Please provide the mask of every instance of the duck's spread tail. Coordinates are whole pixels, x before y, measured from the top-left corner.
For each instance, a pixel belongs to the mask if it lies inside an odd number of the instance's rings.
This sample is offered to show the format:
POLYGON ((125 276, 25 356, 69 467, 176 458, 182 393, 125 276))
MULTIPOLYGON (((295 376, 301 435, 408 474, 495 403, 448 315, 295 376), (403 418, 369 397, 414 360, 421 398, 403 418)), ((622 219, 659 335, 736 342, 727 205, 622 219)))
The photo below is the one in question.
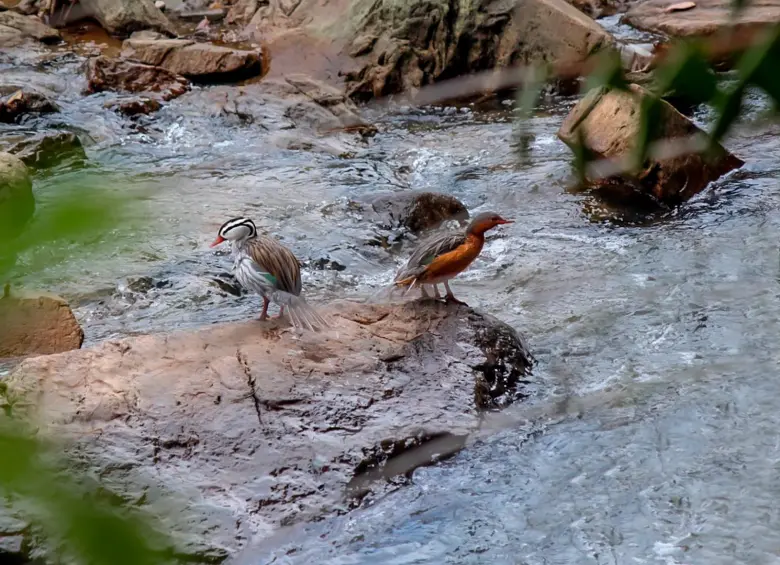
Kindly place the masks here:
POLYGON ((317 311, 315 308, 308 304, 302 296, 298 296, 282 291, 276 291, 270 299, 278 304, 286 307, 290 319, 294 327, 314 331, 319 331, 330 327, 330 323, 321 315, 317 311))

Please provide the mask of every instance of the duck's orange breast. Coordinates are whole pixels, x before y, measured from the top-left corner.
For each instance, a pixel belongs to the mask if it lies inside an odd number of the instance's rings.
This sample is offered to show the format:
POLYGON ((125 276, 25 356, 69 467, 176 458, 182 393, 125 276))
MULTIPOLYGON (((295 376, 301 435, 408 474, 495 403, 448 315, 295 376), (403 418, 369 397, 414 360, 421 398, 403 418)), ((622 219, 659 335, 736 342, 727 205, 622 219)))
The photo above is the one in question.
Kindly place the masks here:
POLYGON ((434 259, 420 278, 421 281, 451 278, 463 271, 474 261, 481 251, 484 243, 484 238, 476 235, 468 235, 464 243, 455 249, 434 259))

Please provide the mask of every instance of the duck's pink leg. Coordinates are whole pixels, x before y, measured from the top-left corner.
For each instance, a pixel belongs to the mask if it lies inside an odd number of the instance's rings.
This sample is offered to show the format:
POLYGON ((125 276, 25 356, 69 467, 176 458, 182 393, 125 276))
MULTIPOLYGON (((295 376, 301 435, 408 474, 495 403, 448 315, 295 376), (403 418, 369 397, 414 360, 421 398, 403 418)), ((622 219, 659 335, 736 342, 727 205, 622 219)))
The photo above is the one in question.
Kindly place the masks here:
POLYGON ((283 317, 284 311, 285 306, 283 304, 280 308, 279 314, 275 317, 278 319, 283 317))
POLYGON ((263 309, 259 318, 262 322, 268 318, 268 309, 270 301, 267 298, 263 297, 263 309))

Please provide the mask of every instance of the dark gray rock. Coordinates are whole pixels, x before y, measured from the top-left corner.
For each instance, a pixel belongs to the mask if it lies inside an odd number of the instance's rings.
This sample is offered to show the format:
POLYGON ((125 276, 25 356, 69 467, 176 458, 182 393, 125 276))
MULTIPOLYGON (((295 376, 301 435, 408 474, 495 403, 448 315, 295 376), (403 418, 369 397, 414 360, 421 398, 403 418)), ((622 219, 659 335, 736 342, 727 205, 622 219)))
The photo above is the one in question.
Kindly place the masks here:
POLYGON ((434 229, 446 221, 455 220, 464 226, 469 217, 468 211, 463 203, 449 195, 438 193, 418 191, 403 191, 399 192, 381 192, 356 200, 354 204, 360 206, 368 215, 369 219, 387 229, 404 227, 415 233, 434 229))

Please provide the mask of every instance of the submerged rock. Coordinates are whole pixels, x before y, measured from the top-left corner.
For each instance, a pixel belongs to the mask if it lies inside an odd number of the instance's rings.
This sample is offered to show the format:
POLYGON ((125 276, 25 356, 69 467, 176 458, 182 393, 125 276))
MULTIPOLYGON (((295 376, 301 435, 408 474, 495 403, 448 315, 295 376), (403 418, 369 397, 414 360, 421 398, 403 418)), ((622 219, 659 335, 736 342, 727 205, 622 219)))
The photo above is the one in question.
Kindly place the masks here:
POLYGON ((80 348, 83 342, 84 334, 73 313, 65 300, 57 296, 41 294, 18 294, 14 293, 0 298, 0 353, 0 357, 17 357, 52 354, 80 348))
POLYGON ((0 47, 7 48, 20 46, 27 41, 34 40, 46 43, 56 43, 62 40, 58 31, 44 24, 35 17, 23 15, 12 11, 0 12, 0 47))
POLYGON ((185 78, 160 67, 127 61, 122 59, 114 59, 103 56, 98 56, 88 60, 86 68, 87 82, 87 93, 94 93, 108 90, 115 91, 137 93, 155 93, 163 100, 167 101, 182 95, 189 90, 189 83, 185 78))
POLYGON ((123 44, 122 54, 125 58, 164 68, 171 72, 194 80, 207 81, 230 81, 244 79, 260 75, 266 71, 264 59, 260 50, 242 50, 182 39, 160 40, 128 39, 123 44))
POLYGON ((732 17, 734 3, 730 0, 697 0, 692 8, 685 10, 669 10, 675 3, 668 0, 645 0, 641 2, 635 2, 623 17, 621 21, 642 30, 678 37, 707 36, 735 24, 742 31, 752 27, 757 30, 780 22, 780 0, 767 0, 759 3, 747 2, 736 20, 732 17))
POLYGON ((38 92, 27 89, 21 89, 1 99, 0 100, 0 123, 7 123, 18 122, 24 117, 30 114, 52 113, 59 111, 59 107, 44 95, 38 92))
POLYGON ((456 220, 464 225, 469 216, 468 211, 464 204, 454 197, 446 194, 420 191, 403 191, 401 192, 384 192, 372 194, 355 202, 360 205, 366 205, 371 213, 374 222, 379 223, 386 228, 391 228, 403 226, 415 233, 435 229, 445 221, 456 220))
MULTIPOLYGON (((743 162, 718 145, 715 152, 713 161, 709 161, 699 154, 690 154, 658 160, 650 159, 637 175, 616 177, 595 181, 595 185, 607 197, 628 203, 632 201, 644 205, 658 203, 673 206, 684 202, 705 188, 707 184, 734 169, 742 166, 743 162)), ((559 138, 573 148, 578 142, 578 131, 581 127, 586 145, 600 159, 626 157, 632 151, 638 135, 641 97, 647 95, 647 91, 638 85, 631 85, 631 93, 596 89, 587 94, 572 110, 564 121, 558 133, 559 138), (582 119, 589 110, 587 117, 582 119)), ((661 101, 660 139, 678 139, 704 133, 667 102, 661 101)))
POLYGON ((334 330, 322 333, 305 332, 298 337, 256 320, 209 327, 196 332, 145 336, 107 342, 80 351, 25 360, 7 379, 10 393, 28 398, 15 404, 17 412, 26 409, 44 431, 56 433, 71 441, 69 451, 110 489, 162 514, 184 553, 199 558, 233 553, 256 533, 268 534, 277 527, 348 510, 355 500, 344 500, 344 490, 356 475, 432 438, 453 437, 461 446, 466 435, 478 429, 481 412, 520 398, 531 367, 531 355, 516 332, 506 324, 466 307, 430 301, 384 306, 339 302, 327 310, 334 330))
MULTIPOLYGON (((5 241, 17 237, 34 212, 35 204, 32 189, 32 182, 27 167, 18 157, 5 152, 0 152, 0 237, 5 241)), ((15 261, 14 257, 0 257, 0 269, 9 266, 9 262, 15 261)))
POLYGON ((107 102, 104 106, 119 113, 130 117, 149 114, 159 110, 162 105, 158 99, 147 97, 132 97, 130 98, 124 98, 107 102))
POLYGON ((25 135, 20 139, 8 145, 6 150, 18 157, 29 167, 39 169, 53 167, 69 161, 81 162, 86 160, 86 155, 82 144, 78 136, 72 132, 60 131, 36 132, 31 135, 25 135))

